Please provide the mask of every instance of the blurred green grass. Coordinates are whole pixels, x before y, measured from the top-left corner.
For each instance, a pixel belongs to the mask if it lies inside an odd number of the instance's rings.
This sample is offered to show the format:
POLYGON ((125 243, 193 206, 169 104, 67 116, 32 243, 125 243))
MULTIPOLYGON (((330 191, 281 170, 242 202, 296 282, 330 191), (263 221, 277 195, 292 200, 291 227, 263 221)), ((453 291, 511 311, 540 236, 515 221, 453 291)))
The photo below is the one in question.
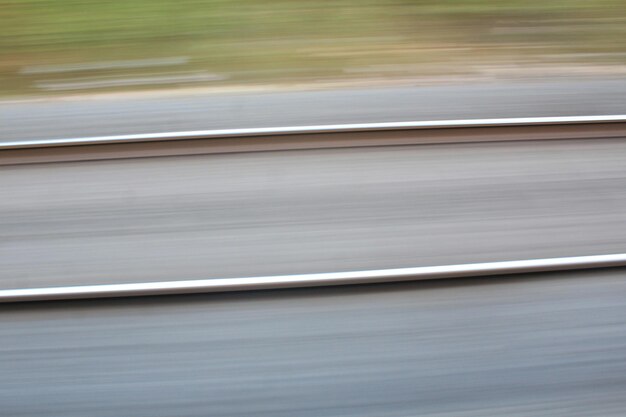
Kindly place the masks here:
MULTIPOLYGON (((203 84, 218 85, 257 83, 282 83, 374 77, 410 77, 468 73, 489 65, 531 65, 535 63, 557 65, 622 65, 626 59, 626 0, 369 0, 203 0, 0 0, 0 95, 40 94, 41 81, 54 82, 83 78, 114 77, 146 77, 172 73, 202 71, 222 75, 226 79, 203 84), (189 57, 185 65, 143 68, 79 70, 42 74, 25 74, 23 69, 35 66, 162 58, 174 56, 189 57)), ((148 86, 118 87, 123 90, 155 88, 148 86)))

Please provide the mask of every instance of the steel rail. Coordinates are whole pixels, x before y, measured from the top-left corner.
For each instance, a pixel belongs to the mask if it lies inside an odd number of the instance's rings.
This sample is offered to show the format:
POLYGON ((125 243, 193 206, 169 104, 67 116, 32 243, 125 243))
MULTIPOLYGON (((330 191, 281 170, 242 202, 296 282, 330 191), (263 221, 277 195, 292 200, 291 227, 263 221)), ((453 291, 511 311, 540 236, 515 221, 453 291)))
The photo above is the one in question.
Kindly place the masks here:
POLYGON ((583 256, 466 264, 377 270, 259 277, 229 278, 116 284, 0 290, 0 303, 99 298, 108 298, 203 293, 226 292, 288 288, 364 284, 484 276, 602 268, 626 266, 626 254, 612 254, 607 255, 583 256))
POLYGON ((549 117, 525 118, 425 121, 286 127, 192 131, 60 139, 0 142, 0 165, 4 165, 150 157, 226 153, 382 146, 389 146, 481 142, 562 139, 626 138, 626 115, 608 115, 602 116, 549 117))
POLYGON ((193 139, 207 139, 241 137, 278 136, 301 134, 342 133, 376 131, 431 129, 477 127, 543 126, 550 125, 611 123, 626 123, 626 115, 603 115, 597 116, 539 117, 515 118, 479 119, 394 122, 322 125, 233 129, 205 130, 119 135, 57 139, 43 139, 16 141, 0 142, 0 150, 9 149, 18 149, 38 147, 77 146, 132 142, 145 142, 193 139))

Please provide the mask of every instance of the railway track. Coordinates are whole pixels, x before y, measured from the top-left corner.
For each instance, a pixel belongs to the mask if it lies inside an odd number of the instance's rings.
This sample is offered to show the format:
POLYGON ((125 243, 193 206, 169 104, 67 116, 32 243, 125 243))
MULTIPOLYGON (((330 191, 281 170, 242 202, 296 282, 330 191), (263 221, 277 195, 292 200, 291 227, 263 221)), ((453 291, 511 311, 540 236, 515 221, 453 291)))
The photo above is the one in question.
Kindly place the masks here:
MULTIPOLYGON (((623 139, 626 135, 626 116, 610 116, 507 119, 391 123, 203 131, 53 140, 7 142, 0 144, 0 165, 11 166, 29 164, 183 155, 364 147, 483 142, 500 142, 542 140, 562 140, 623 139)), ((626 266, 626 254, 615 253, 607 255, 521 259, 510 261, 454 264, 378 270, 264 276, 258 277, 224 278, 145 282, 129 282, 112 284, 55 286, 0 289, 0 302, 11 302, 190 293, 235 291, 292 287, 336 285, 493 275, 626 266)))
POLYGON ((619 117, 602 120, 501 121, 492 125, 421 126, 359 131, 265 132, 256 136, 142 137, 110 143, 103 138, 0 147, 0 187, 8 198, 0 199, 0 325, 3 332, 0 401, 5 415, 116 417, 120 415, 184 416, 409 416, 623 416, 626 405, 623 394, 625 330, 623 229, 626 223, 624 122, 619 117), (342 272, 288 274, 264 272, 284 258, 297 270, 311 264, 317 269, 342 272), (213 296, 112 299, 116 297, 216 292, 213 296), (238 292, 244 290, 369 283, 336 287, 331 292, 316 288, 238 292), (260 277, 234 273, 233 263, 248 264, 260 277), (174 281, 170 278, 201 276, 203 270, 217 278, 174 281), (375 269, 382 259, 398 269, 375 269), (120 276, 125 279, 103 283, 103 276, 120 276), (294 152, 236 153, 271 149, 294 152), (427 146, 366 148, 423 143, 427 146), (132 160, 128 157, 189 155, 132 160), (332 263, 314 262, 335 253, 332 263), (338 257, 350 258, 357 270, 338 257))

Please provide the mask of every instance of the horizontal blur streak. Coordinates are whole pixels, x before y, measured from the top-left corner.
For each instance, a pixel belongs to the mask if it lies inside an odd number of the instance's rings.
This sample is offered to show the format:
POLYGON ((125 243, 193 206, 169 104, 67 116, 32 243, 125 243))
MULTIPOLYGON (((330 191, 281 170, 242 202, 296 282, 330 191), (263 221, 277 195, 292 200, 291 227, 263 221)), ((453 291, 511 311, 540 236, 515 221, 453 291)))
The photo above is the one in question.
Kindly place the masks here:
POLYGON ((494 278, 427 283, 221 295, 29 305, 0 307, 0 328, 4 339, 0 347, 0 401, 4 415, 30 417, 209 416, 318 417, 344 416, 349 417, 590 417, 623 417, 626 413, 626 363, 624 359, 626 348, 626 272, 617 270, 500 279, 494 278))

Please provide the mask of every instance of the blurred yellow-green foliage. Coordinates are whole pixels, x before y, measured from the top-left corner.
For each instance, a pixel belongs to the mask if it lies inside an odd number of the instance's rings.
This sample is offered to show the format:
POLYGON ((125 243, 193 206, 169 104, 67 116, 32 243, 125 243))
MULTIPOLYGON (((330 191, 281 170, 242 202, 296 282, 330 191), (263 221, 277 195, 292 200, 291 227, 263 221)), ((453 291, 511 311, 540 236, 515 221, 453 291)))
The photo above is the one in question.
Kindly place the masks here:
MULTIPOLYGON (((305 82, 315 80, 374 77, 398 77, 469 73, 495 65, 531 66, 538 63, 555 66, 592 65, 622 65, 626 60, 626 0, 238 0, 0 0, 0 92, 5 95, 43 92, 50 85, 62 85, 78 81, 78 88, 131 88, 132 82, 124 84, 123 80, 166 79, 188 74, 215 74, 220 77, 204 82, 213 85, 257 83, 305 82), (166 59, 163 65, 106 65, 111 62, 166 59), (167 65, 167 57, 181 57, 181 62, 167 65), (82 69, 75 64, 103 63, 82 69), (114 82, 98 84, 102 79, 114 82)), ((149 83, 138 82, 133 88, 152 88, 149 83)))

